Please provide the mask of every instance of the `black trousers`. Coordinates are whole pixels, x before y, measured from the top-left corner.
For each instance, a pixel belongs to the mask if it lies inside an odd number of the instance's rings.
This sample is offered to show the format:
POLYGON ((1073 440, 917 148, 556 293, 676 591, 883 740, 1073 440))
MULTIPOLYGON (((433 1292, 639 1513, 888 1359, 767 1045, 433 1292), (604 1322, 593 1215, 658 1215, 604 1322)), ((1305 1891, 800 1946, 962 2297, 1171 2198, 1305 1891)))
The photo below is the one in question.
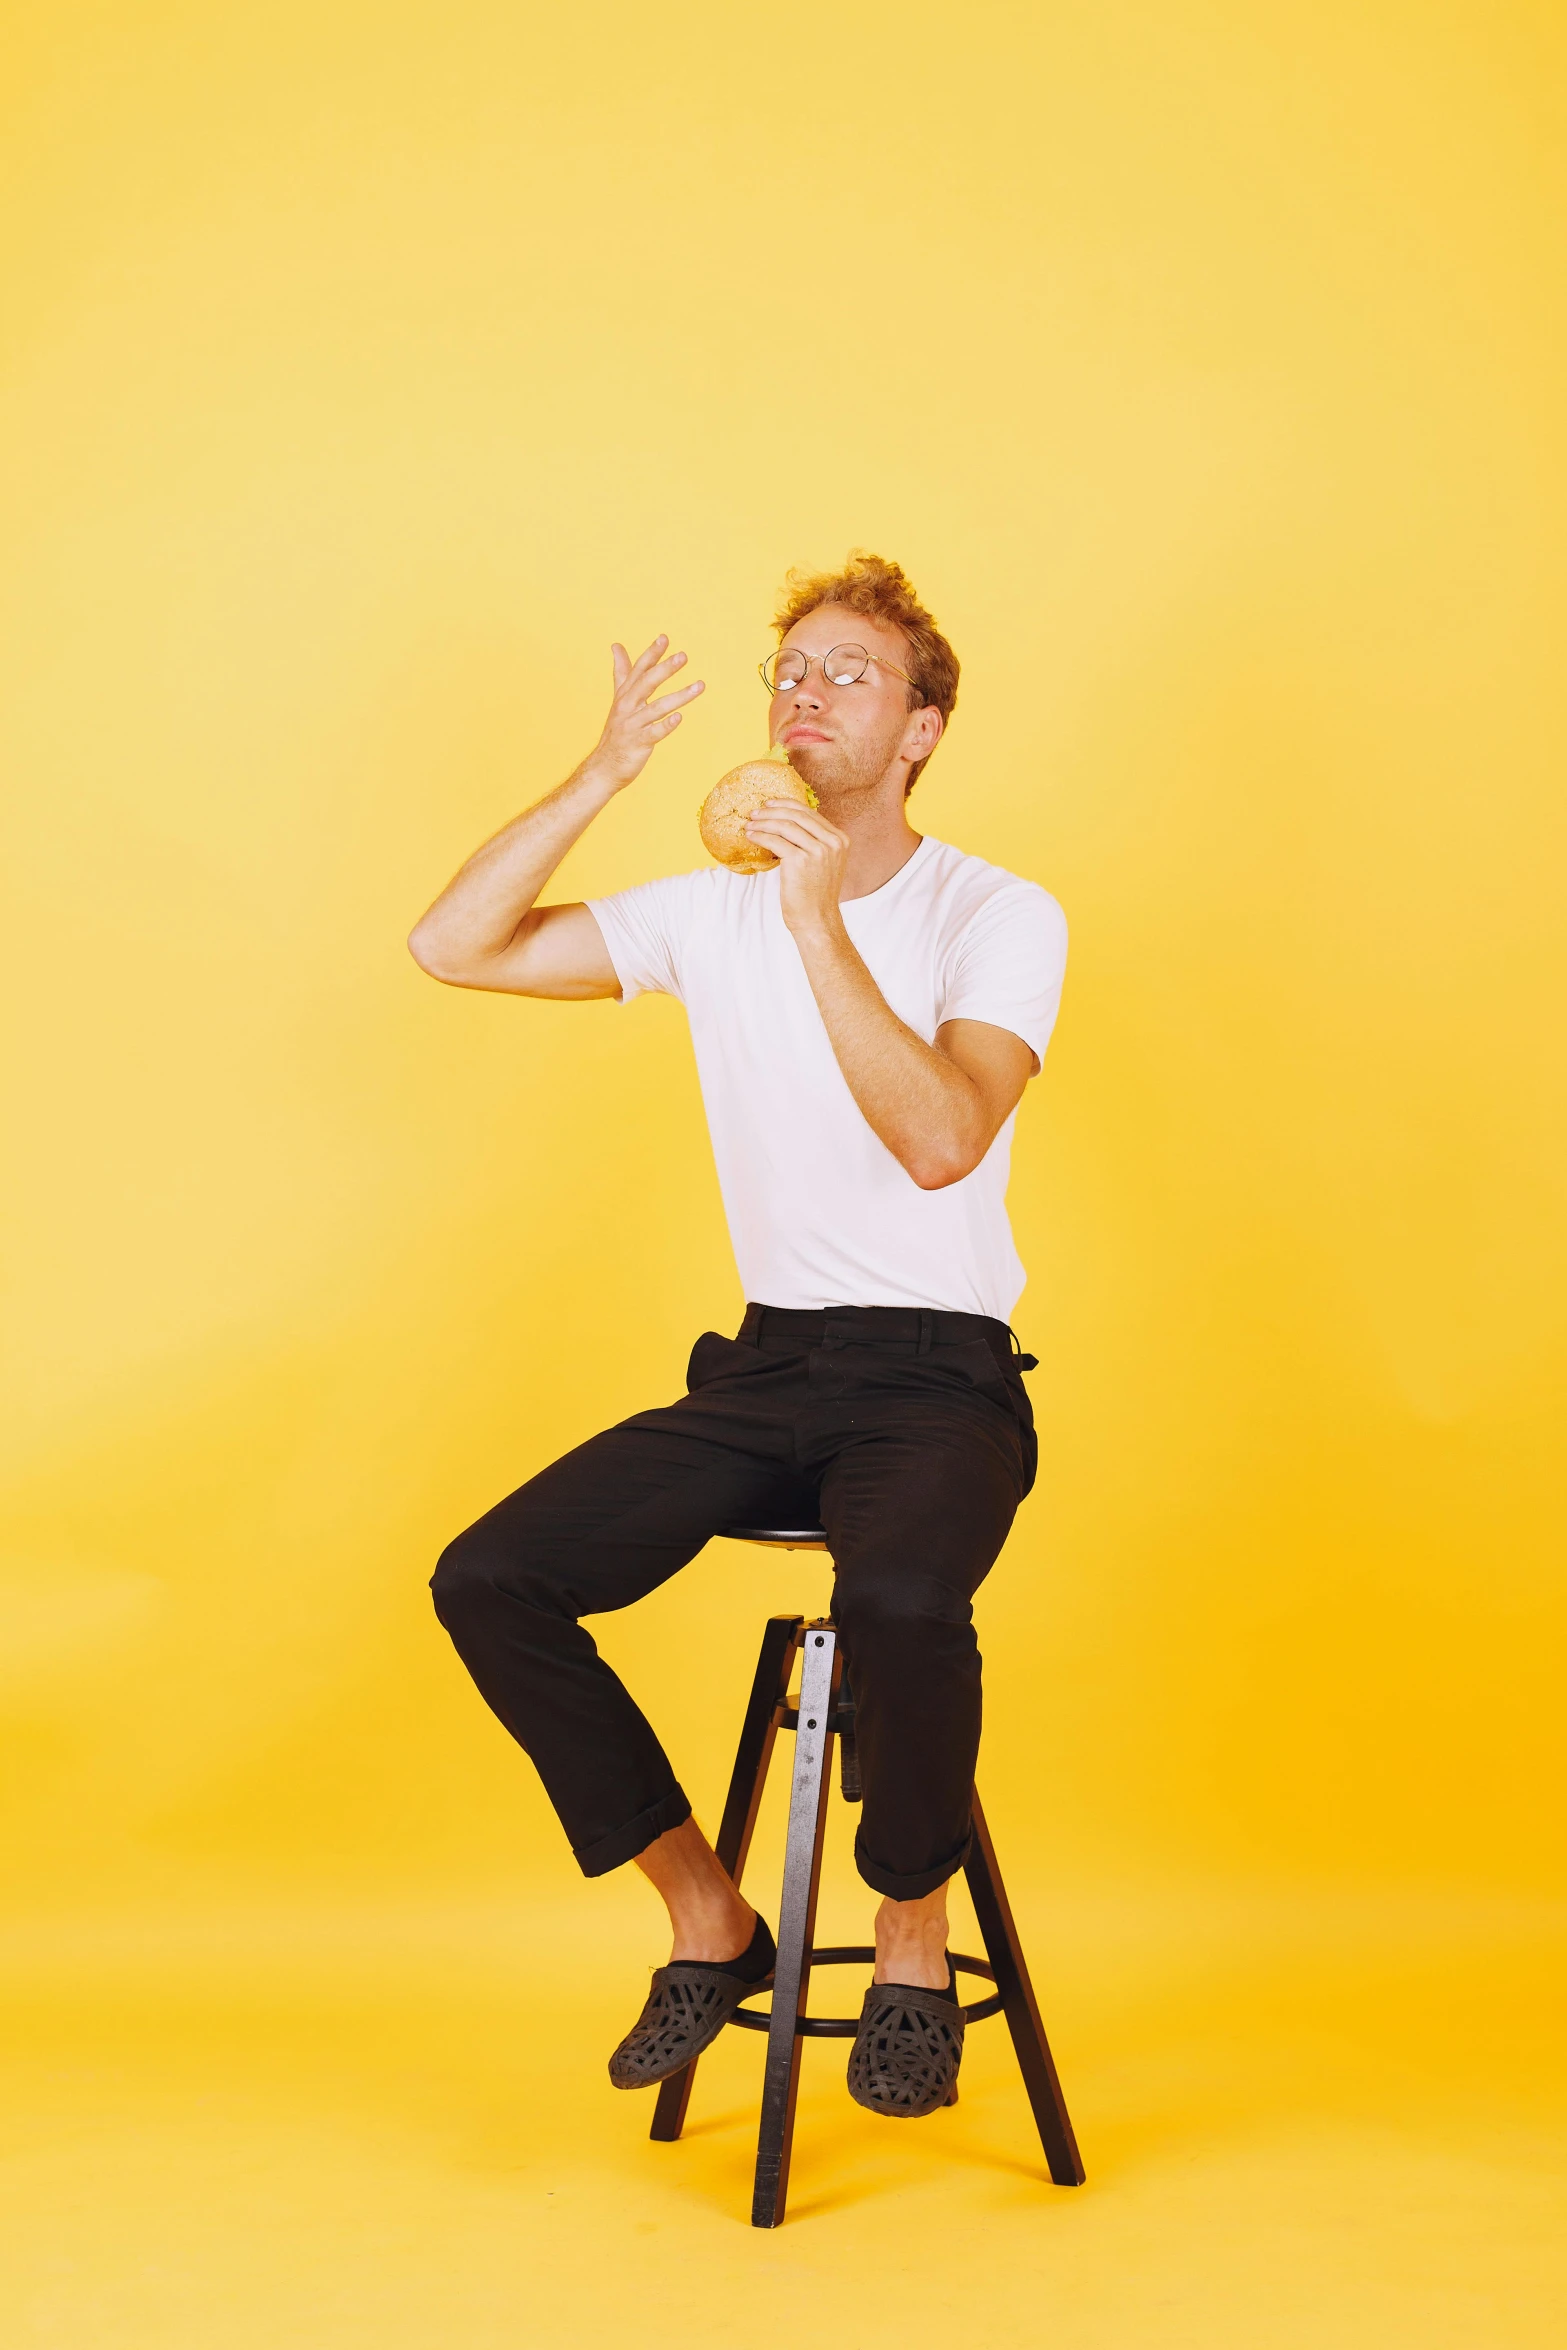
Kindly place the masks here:
POLYGON ((1000 1550, 1038 1462, 1030 1407, 1007 1327, 984 1317, 900 1308, 839 1308, 810 1313, 751 1305, 736 1339, 708 1332, 693 1347, 684 1399, 631 1417, 567 1454, 479 1519, 444 1551, 432 1582, 436 1609, 485 1699, 534 1761, 585 1874, 599 1875, 629 1860, 691 1811, 655 1733, 578 1619, 624 1606, 666 1581, 728 1525, 821 1522, 836 1566, 834 1611, 854 1692, 864 1798, 855 1856, 862 1877, 883 1895, 910 1900, 935 1890, 964 1863, 981 1718, 981 1666, 969 1602, 1000 1550))

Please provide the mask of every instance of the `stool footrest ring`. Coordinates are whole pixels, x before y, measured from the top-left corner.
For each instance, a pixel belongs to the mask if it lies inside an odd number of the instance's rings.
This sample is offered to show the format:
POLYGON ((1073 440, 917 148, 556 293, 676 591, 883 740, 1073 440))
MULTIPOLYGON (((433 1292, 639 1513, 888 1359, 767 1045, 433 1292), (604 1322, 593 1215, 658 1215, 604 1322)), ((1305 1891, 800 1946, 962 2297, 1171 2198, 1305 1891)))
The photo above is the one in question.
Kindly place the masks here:
MULTIPOLYGON (((797 2022, 796 2037, 854 2037, 858 2030, 859 2018, 805 2017, 797 2022)), ((810 1967, 837 1964, 873 1963, 876 1955, 874 1946, 835 1946, 811 1950, 810 1967)), ((766 2033, 770 2028, 771 2010, 755 2011, 742 2004, 728 2020, 731 2025, 766 2033)), ((961 2009, 966 2024, 984 2020, 1002 2011, 1003 2001, 999 1992, 961 2009)), ((988 1962, 954 1953, 950 1961, 955 1976, 959 1971, 995 1982, 994 1969, 988 1962)))

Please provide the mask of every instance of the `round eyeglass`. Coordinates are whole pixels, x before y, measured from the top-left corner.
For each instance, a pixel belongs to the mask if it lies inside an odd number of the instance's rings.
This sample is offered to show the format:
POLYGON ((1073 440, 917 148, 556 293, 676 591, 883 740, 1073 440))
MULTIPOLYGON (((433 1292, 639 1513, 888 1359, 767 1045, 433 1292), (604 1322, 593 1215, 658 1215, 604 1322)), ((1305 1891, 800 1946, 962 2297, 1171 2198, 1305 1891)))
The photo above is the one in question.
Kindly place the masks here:
POLYGON ((759 665, 759 673, 765 686, 773 694, 794 689, 804 682, 812 666, 819 664, 826 682, 833 685, 845 685, 860 681, 871 663, 888 670, 918 691, 917 683, 908 674, 860 645, 844 644, 832 648, 821 657, 808 656, 796 648, 777 650, 759 665))

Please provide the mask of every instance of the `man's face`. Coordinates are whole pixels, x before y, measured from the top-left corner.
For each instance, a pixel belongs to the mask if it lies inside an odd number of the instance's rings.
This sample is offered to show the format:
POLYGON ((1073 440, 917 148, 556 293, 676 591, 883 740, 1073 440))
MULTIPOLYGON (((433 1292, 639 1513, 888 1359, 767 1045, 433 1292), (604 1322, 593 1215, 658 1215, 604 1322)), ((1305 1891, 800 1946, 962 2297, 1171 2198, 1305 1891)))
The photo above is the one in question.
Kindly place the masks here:
MULTIPOLYGON (((791 764, 815 792, 825 810, 847 797, 876 789, 900 754, 922 757, 931 745, 910 741, 912 714, 906 678, 896 673, 909 669, 908 647, 900 632, 839 605, 823 605, 804 617, 785 635, 780 650, 796 650, 812 658, 804 680, 773 695, 770 740, 787 751, 791 764), (858 681, 834 684, 824 675, 823 656, 840 645, 859 645, 875 656, 858 681)), ((912 728, 917 737, 928 716, 912 728)))

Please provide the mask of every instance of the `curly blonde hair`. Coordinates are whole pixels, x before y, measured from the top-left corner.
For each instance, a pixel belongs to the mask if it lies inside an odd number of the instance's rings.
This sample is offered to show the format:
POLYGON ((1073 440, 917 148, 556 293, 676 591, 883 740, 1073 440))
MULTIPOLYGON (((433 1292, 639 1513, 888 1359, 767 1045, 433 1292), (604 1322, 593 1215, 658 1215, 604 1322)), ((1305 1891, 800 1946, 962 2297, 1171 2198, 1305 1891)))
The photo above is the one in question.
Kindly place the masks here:
MULTIPOLYGON (((958 658, 898 564, 866 550, 853 549, 839 573, 789 572, 773 624, 781 640, 804 616, 824 605, 839 605, 899 630, 909 649, 908 669, 914 682, 909 690, 909 708, 935 707, 946 725, 955 706, 960 672, 958 658)), ((927 761, 922 761, 911 768, 906 789, 911 792, 927 761)))

